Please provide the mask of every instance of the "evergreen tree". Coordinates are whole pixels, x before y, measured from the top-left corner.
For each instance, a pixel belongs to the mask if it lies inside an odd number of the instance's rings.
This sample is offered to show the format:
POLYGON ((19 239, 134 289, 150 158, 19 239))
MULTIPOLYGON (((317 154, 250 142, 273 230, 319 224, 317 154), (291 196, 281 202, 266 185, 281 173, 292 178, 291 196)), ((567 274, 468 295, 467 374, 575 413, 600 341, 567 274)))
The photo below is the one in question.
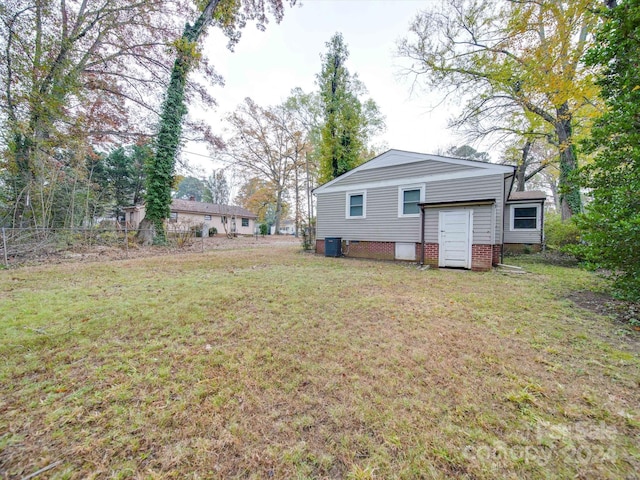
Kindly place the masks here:
POLYGON ((336 33, 326 44, 328 51, 322 57, 323 64, 321 72, 316 79, 320 89, 320 97, 323 109, 323 123, 321 128, 320 151, 320 182, 324 183, 354 168, 365 160, 364 155, 369 137, 383 126, 383 121, 377 106, 373 100, 360 101, 359 96, 366 93, 366 89, 356 76, 352 76, 345 65, 349 55, 348 49, 340 33, 336 33))
POLYGON ((593 126, 591 139, 585 144, 585 151, 596 154, 593 163, 583 168, 581 178, 582 186, 591 190, 593 198, 585 215, 578 219, 585 242, 583 252, 594 265, 612 270, 616 278, 615 286, 621 297, 640 301, 640 80, 640 0, 626 0, 603 13, 606 20, 599 31, 596 44, 587 55, 587 62, 593 66, 603 66, 603 71, 599 82, 608 110, 593 126))

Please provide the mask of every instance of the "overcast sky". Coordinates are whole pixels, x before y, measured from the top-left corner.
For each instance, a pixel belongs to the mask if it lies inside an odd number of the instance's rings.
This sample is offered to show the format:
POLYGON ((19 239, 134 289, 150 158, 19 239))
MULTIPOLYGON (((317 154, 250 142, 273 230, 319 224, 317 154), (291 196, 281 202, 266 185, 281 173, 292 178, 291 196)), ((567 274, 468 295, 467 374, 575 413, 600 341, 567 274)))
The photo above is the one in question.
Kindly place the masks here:
MULTIPOLYGON (((209 122, 216 133, 224 132, 224 115, 232 110, 248 96, 262 106, 275 105, 286 99, 292 89, 299 86, 307 93, 316 90, 315 79, 321 68, 320 55, 326 51, 325 44, 335 32, 341 32, 350 52, 346 66, 352 74, 357 73, 386 118, 387 131, 374 142, 398 149, 428 153, 459 143, 446 127, 452 106, 444 105, 434 108, 440 100, 439 95, 417 90, 411 93, 411 82, 399 75, 403 61, 395 56, 396 42, 407 33, 409 23, 418 11, 431 2, 415 0, 303 0, 302 5, 286 9, 284 20, 279 24, 270 23, 265 32, 260 32, 252 25, 248 25, 233 53, 226 49, 226 39, 218 32, 212 32, 204 45, 210 61, 225 80, 225 87, 216 87, 213 94, 219 103, 217 110, 198 113, 209 122)), ((183 157, 191 163, 198 163, 208 170, 215 166, 201 157, 183 153, 183 157)), ((205 148, 189 144, 185 150, 206 154, 205 148)))

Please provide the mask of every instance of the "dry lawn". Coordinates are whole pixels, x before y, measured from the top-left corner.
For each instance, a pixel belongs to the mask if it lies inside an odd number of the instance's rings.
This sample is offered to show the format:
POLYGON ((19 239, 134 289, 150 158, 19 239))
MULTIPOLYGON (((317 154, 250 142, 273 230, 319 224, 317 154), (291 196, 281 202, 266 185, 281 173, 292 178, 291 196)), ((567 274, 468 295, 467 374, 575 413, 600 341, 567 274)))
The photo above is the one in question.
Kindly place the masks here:
POLYGON ((640 363, 638 334, 613 320, 578 307, 566 298, 576 291, 603 290, 603 283, 591 274, 572 268, 531 264, 524 275, 419 269, 411 265, 329 258, 300 253, 298 246, 274 246, 84 264, 73 263, 0 271, 0 478, 364 478, 637 478, 640 467, 640 363))

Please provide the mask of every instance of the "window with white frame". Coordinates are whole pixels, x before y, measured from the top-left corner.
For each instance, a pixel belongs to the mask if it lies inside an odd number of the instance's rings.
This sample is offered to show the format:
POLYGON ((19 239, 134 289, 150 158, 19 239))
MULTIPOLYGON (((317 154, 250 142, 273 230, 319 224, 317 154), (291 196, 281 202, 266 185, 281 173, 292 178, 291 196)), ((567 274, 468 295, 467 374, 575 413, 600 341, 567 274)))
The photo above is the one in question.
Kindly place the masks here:
POLYGON ((366 218, 366 191, 359 192, 348 192, 346 196, 346 218, 366 218))
POLYGON ((425 196, 425 190, 424 185, 415 185, 411 186, 400 187, 398 193, 398 217, 418 217, 420 214, 420 210, 419 203, 424 202, 425 196))
POLYGON ((173 223, 177 222, 178 216, 177 212, 170 212, 169 221, 169 222, 173 223))
POLYGON ((242 227, 249 227, 249 219, 247 218, 243 218, 242 217, 241 222, 242 227))
POLYGON ((212 216, 210 215, 204 215, 204 219, 205 221, 210 220, 208 221, 212 220, 212 216))
POLYGON ((511 205, 511 230, 540 230, 540 204, 522 204, 520 205, 511 205))

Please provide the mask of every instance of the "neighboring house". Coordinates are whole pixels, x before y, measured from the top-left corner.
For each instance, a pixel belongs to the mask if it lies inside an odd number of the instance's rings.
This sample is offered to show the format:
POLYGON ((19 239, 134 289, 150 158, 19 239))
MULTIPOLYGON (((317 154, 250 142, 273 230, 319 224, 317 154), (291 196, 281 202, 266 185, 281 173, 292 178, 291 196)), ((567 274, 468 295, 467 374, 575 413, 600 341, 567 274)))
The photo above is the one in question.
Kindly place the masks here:
MULTIPOLYGON (((278 234, 283 235, 295 235, 296 231, 296 226, 294 220, 287 219, 280 222, 280 228, 278 234)), ((273 235, 275 234, 275 225, 271 225, 270 234, 273 235)))
POLYGON ((503 249, 539 249, 543 241, 542 219, 545 194, 541 192, 519 192, 508 196, 513 184, 515 167, 455 158, 394 150, 390 150, 313 190, 317 201, 316 252, 354 257, 417 261, 434 266, 469 268, 475 270, 487 270, 499 262, 503 249))
MULTIPOLYGON (((236 206, 221 205, 187 200, 174 199, 170 207, 170 217, 168 221, 169 226, 173 226, 178 229, 202 226, 202 230, 207 237, 210 228, 215 227, 219 234, 232 233, 243 235, 253 235, 255 232, 257 216, 244 208, 236 206)), ((142 205, 124 208, 127 223, 129 227, 135 229, 144 218, 146 208, 142 205)))

